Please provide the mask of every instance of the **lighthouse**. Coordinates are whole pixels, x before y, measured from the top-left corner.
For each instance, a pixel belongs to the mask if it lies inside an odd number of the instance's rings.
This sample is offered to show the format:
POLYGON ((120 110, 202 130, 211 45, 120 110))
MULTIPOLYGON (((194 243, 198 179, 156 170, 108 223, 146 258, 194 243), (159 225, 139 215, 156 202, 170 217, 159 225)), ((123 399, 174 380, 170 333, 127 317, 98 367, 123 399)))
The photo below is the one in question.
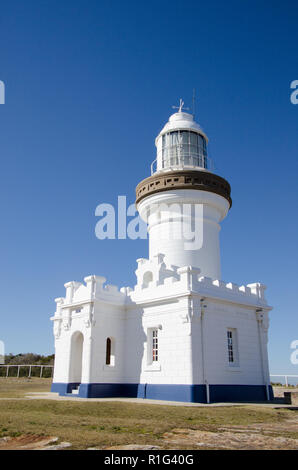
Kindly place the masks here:
POLYGON ((224 179, 212 172, 211 162, 207 155, 208 138, 190 114, 183 111, 183 103, 181 99, 178 112, 172 115, 157 137, 155 142, 157 150, 157 156, 151 167, 152 175, 138 184, 136 191, 136 202, 139 213, 148 224, 149 242, 149 260, 159 253, 164 253, 166 263, 180 267, 189 265, 200 269, 202 274, 213 279, 221 279, 219 234, 221 221, 225 218, 232 204, 230 184, 224 179), (193 241, 188 240, 193 233, 193 241))
MULTIPOLYGON (((87 398, 98 397, 123 397, 191 402, 267 401, 272 399, 267 350, 270 306, 265 297, 266 286, 259 282, 239 285, 221 278, 219 234, 222 222, 232 206, 231 189, 227 180, 216 174, 208 154, 208 136, 181 103, 155 138, 156 157, 151 166, 151 174, 136 186, 136 206, 142 219, 147 223, 149 239, 148 258, 137 258, 136 281, 133 287, 108 285, 105 277, 96 274, 85 276, 84 282, 70 281, 65 284, 65 295, 56 299, 56 310, 52 317, 55 342, 55 362, 52 392, 67 396, 87 398)), ((111 252, 111 261, 119 263, 111 252)))

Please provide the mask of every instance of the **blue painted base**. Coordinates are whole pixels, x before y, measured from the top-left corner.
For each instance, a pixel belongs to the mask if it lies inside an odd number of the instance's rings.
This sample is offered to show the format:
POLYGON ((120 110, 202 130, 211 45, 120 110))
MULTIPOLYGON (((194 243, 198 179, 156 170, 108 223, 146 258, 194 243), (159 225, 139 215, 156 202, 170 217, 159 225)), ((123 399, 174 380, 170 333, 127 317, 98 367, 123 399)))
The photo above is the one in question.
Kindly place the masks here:
MULTIPOLYGON (((51 392, 58 392, 61 397, 73 392, 71 391, 80 385, 78 396, 84 398, 132 397, 133 398, 143 398, 161 400, 202 403, 207 403, 206 392, 206 386, 201 384, 192 385, 158 384, 131 384, 97 383, 81 384, 75 383, 52 383, 51 392)), ((210 402, 242 402, 266 401, 266 387, 262 385, 209 385, 210 402)), ((271 385, 269 388, 270 399, 273 400, 273 393, 271 385)))
POLYGON ((59 393, 59 395, 64 396, 69 393, 72 393, 72 390, 78 388, 76 387, 80 386, 80 383, 57 383, 53 382, 51 388, 51 392, 59 393))
MULTIPOLYGON (((210 385, 210 396, 212 402, 235 402, 241 401, 245 402, 254 401, 267 401, 266 387, 261 385, 210 385)), ((269 389, 269 395, 271 401, 274 398, 272 386, 270 384, 269 389)))

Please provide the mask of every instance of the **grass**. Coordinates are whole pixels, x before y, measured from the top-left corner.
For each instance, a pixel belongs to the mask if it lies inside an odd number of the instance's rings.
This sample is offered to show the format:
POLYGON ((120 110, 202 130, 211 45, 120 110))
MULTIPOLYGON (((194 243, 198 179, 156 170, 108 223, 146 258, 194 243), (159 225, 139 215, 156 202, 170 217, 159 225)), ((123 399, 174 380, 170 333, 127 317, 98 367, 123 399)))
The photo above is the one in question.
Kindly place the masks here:
MULTIPOLYGON (((0 437, 10 435, 33 434, 58 436, 60 440, 71 442, 74 449, 85 449, 89 447, 104 447, 123 444, 148 444, 166 446, 161 443, 161 435, 176 428, 195 429, 215 431, 222 425, 244 425, 256 423, 277 423, 290 417, 292 412, 286 409, 276 409, 250 406, 246 407, 240 405, 236 407, 197 408, 116 402, 84 402, 40 400, 0 400, 0 437)), ((10 397, 21 398, 25 393, 49 390, 50 383, 49 379, 32 379, 28 382, 24 379, 1 379, 0 384, 0 397, 10 397)))
POLYGON ((46 378, 38 378, 34 377, 30 378, 16 378, 10 377, 6 378, 0 377, 0 398, 23 398, 27 394, 33 392, 46 392, 50 391, 52 379, 46 378))

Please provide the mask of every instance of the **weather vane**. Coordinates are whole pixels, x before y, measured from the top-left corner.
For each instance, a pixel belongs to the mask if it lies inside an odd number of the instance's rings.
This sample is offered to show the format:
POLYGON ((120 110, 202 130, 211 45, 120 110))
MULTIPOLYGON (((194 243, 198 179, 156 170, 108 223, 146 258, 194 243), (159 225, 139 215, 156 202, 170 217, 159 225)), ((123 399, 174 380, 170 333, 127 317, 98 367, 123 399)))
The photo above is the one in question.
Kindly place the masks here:
POLYGON ((189 110, 189 108, 184 108, 184 102, 180 97, 180 102, 179 106, 172 106, 172 108, 177 109, 178 109, 179 114, 181 111, 182 113, 183 107, 185 110, 189 110))

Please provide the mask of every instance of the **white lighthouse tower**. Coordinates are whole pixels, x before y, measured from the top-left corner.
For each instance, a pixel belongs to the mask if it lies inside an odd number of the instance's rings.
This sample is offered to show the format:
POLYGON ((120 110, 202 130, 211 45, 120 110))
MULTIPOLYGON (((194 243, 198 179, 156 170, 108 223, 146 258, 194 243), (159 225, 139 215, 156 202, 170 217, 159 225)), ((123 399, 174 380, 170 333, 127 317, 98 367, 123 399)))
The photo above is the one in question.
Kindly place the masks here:
POLYGON ((181 99, 179 111, 171 116, 168 122, 156 138, 157 158, 152 167, 152 176, 141 182, 137 188, 137 205, 139 213, 148 222, 149 242, 149 259, 162 252, 167 263, 178 267, 187 266, 192 266, 200 269, 202 275, 215 279, 221 279, 219 237, 220 223, 226 216, 231 205, 230 186, 226 180, 212 173, 210 169, 211 163, 207 155, 207 148, 208 138, 190 114, 183 112, 182 107, 183 103, 181 99))
POLYGON ((221 221, 225 218, 232 204, 230 184, 213 172, 207 154, 208 139, 191 114, 184 112, 182 99, 177 112, 173 114, 156 138, 157 157, 152 166, 151 176, 140 182, 136 189, 136 204, 141 217, 148 223, 149 241, 149 257, 137 259, 136 284, 133 288, 107 285, 104 276, 86 276, 83 283, 72 281, 65 284, 66 296, 56 299, 57 307, 53 317, 55 341, 55 365, 52 391, 60 394, 84 397, 132 397, 191 402, 240 401, 268 400, 272 398, 267 353, 268 313, 271 309, 265 298, 265 286, 259 283, 239 285, 221 280, 219 234, 221 221))

